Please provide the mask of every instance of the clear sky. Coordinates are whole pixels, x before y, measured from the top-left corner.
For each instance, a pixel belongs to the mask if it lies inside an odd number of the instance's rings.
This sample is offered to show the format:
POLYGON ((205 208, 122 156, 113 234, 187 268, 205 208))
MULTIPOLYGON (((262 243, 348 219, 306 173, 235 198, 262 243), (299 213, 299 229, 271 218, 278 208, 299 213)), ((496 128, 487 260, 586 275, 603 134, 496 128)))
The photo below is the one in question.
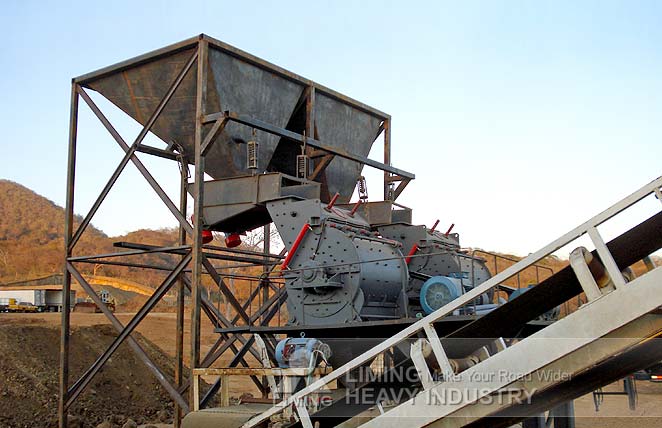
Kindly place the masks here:
MULTIPOLYGON (((535 250, 662 173, 662 3, 653 1, 502 1, 421 2, 355 1, 232 1, 161 1, 66 2, 11 1, 4 3, 0 23, 2 37, 0 127, 3 133, 0 176, 23 184, 63 206, 64 202, 70 78, 201 33, 205 33, 385 111, 393 116, 393 165, 418 175, 399 200, 414 209, 416 222, 430 225, 439 217, 443 226, 454 222, 464 245, 525 254, 535 250)), ((176 224, 131 165, 92 223, 112 236, 141 227, 156 228, 176 224), (120 209, 126 203, 133 208, 128 213, 120 209)), ((82 108, 76 213, 85 214, 123 153, 90 114, 82 108)), ((173 197, 177 194, 175 170, 164 161, 150 163, 173 197)), ((132 140, 138 131, 136 124, 116 116, 125 139, 132 140)), ((380 194, 380 182, 368 182, 373 195, 380 194)), ((639 214, 656 207, 651 200, 639 214)), ((381 147, 375 147, 373 157, 378 160, 381 147)))

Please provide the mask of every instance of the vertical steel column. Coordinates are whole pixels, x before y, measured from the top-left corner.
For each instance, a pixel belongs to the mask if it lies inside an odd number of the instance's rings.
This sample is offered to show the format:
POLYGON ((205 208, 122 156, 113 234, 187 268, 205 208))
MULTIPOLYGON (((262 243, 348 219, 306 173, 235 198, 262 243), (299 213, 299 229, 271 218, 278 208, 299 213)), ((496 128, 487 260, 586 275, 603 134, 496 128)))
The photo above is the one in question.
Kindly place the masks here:
MULTIPOLYGON (((316 135, 314 122, 315 96, 315 86, 307 86, 305 104, 305 129, 303 133, 305 137, 304 140, 303 150, 302 154, 310 156, 313 150, 314 149, 307 145, 307 139, 317 139, 319 135, 316 135)), ((314 180, 310 173, 310 168, 307 167, 303 178, 314 180)), ((320 159, 311 159, 315 166, 321 162, 324 162, 320 159)))
POLYGON ((306 121, 305 125, 306 135, 309 138, 317 138, 315 135, 315 116, 314 118, 315 110, 315 87, 311 85, 308 89, 308 93, 306 99, 306 121))
POLYGON ((546 428, 546 421, 545 416, 544 414, 540 414, 523 420, 522 423, 522 427, 525 428, 546 428))
MULTIPOLYGON (((383 120, 384 146, 384 157, 383 164, 391 166, 391 118, 389 117, 383 120)), ((390 192, 390 173, 384 170, 384 201, 392 199, 390 192)))
MULTIPOLYGON (((202 236, 201 236, 203 220, 202 212, 204 196, 204 156, 202 152, 203 130, 203 117, 205 113, 207 85, 208 42, 202 36, 198 43, 197 77, 196 94, 195 139, 195 150, 194 207, 193 221, 194 226, 192 254, 193 258, 191 289, 191 326, 190 335, 191 339, 190 370, 190 379, 193 379, 193 370, 199 365, 200 353, 200 330, 201 300, 202 258, 202 236)), ((195 398, 192 387, 190 393, 190 408, 196 408, 195 398)))
MULTIPOLYGON (((266 264, 269 260, 268 256, 270 253, 271 229, 270 224, 266 224, 263 228, 264 239, 263 240, 263 252, 265 255, 265 263, 263 266, 263 278, 260 282, 260 286, 262 289, 262 300, 261 307, 265 305, 269 299, 269 280, 268 276, 271 270, 271 268, 266 264)), ((268 378, 265 376, 262 377, 262 384, 266 387, 262 394, 263 398, 268 398, 268 378)), ((262 318, 262 323, 268 323, 268 314, 266 310, 262 318)))
MULTIPOLYGON (((269 280, 268 276, 272 269, 267 263, 270 261, 268 255, 270 255, 271 239, 271 229, 270 224, 266 224, 263 228, 264 239, 263 242, 263 250, 265 263, 263 266, 263 279, 260 284, 262 288, 262 301, 261 305, 265 305, 269 298, 269 280)), ((266 313, 262 318, 263 322, 266 318, 266 313)))
POLYGON ((550 411, 551 416, 553 416, 553 424, 554 428, 575 428, 575 422, 574 403, 572 400, 558 406, 550 411))
MULTIPOLYGON (((186 288, 182 273, 178 281, 177 290, 176 340, 175 383, 179 389, 183 383, 183 353, 184 341, 183 337, 184 331, 185 290, 186 288)), ((183 216, 186 217, 187 205, 188 163, 183 157, 180 166, 180 210, 183 216)), ((181 424, 182 412, 180 407, 175 401, 174 414, 174 428, 180 428, 181 424)), ((187 234, 186 229, 180 225, 179 230, 179 245, 186 245, 187 234)), ((179 154, 184 157, 184 152, 179 154)))
POLYGON ((70 324, 70 303, 71 275, 67 268, 67 260, 72 254, 70 247, 73 231, 73 223, 76 156, 78 113, 78 97, 77 84, 72 82, 69 137, 67 181, 65 217, 63 270, 61 342, 60 347, 60 382, 58 412, 59 428, 67 428, 68 422, 68 410, 66 406, 69 376, 69 346, 70 324))

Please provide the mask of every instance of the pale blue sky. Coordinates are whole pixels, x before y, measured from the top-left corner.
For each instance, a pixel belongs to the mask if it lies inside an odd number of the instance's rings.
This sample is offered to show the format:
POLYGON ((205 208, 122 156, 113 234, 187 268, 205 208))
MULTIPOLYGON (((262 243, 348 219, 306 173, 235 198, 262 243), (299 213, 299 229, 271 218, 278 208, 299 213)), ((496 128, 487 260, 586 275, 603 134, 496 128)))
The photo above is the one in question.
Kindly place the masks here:
MULTIPOLYGON (((414 208, 417 223, 431 224, 439 217, 443 226, 454 221, 465 245, 526 254, 533 251, 662 173, 660 157, 662 127, 662 3, 634 1, 472 2, 303 1, 203 2, 64 2, 10 1, 3 5, 0 27, 2 39, 0 125, 3 134, 0 176, 22 183, 63 206, 64 198, 70 78, 204 32, 393 115, 393 164, 418 175, 403 195, 401 202, 414 208)), ((92 223, 112 236, 141 227, 156 228, 175 224, 131 166, 92 223), (119 210, 126 202, 134 209, 127 213, 119 210)), ((123 153, 86 110, 81 111, 79 191, 75 212, 84 215, 123 153)), ((168 192, 177 196, 175 169, 164 161, 151 163, 158 177, 173 185, 168 192)), ((135 123, 117 116, 106 104, 128 141, 138 132, 135 123)), ((372 196, 380 193, 380 182, 369 182, 372 196)), ((658 207, 651 201, 638 215, 658 207)), ((375 146, 373 158, 378 159, 382 147, 375 146)))

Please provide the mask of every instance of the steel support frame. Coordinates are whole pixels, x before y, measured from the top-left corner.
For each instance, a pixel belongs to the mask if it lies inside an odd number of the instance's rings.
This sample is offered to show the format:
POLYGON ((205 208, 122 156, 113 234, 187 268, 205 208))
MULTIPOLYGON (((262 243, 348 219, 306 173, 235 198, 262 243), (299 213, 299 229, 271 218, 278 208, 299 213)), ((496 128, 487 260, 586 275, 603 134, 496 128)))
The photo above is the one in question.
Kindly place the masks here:
POLYGON ((116 319, 73 265, 73 254, 76 244, 130 159, 163 201, 173 212, 180 222, 180 227, 188 232, 192 229, 181 212, 174 205, 147 169, 135 156, 136 149, 147 134, 194 63, 198 55, 193 55, 178 75, 132 145, 128 146, 109 121, 81 86, 75 82, 72 83, 72 91, 67 182, 67 193, 65 213, 65 251, 63 289, 63 304, 61 334, 59 400, 58 409, 58 423, 61 428, 68 426, 68 410, 85 387, 125 339, 129 338, 129 346, 154 374, 157 379, 172 396, 178 406, 188 410, 188 405, 169 382, 160 370, 130 335, 134 328, 151 310, 172 285, 188 263, 190 256, 184 256, 182 260, 168 276, 165 282, 153 294, 129 325, 125 327, 116 319), (124 151, 125 155, 86 216, 74 234, 74 223, 73 219, 75 191, 76 155, 79 99, 81 97, 124 151), (90 367, 86 373, 69 388, 69 347, 71 302, 70 296, 72 274, 90 296, 119 332, 119 336, 102 356, 90 367))
MULTIPOLYGON (((236 300, 208 258, 241 259, 249 265, 264 265, 265 270, 275 266, 278 256, 268 254, 268 243, 262 257, 220 256, 203 252, 201 229, 194 225, 201 224, 204 176, 204 154, 228 121, 218 120, 206 135, 203 122, 207 79, 208 41, 203 35, 197 39, 197 49, 177 75, 153 113, 131 145, 126 142, 85 90, 85 82, 81 78, 72 80, 70 113, 65 216, 63 303, 60 352, 58 422, 60 428, 66 428, 68 424, 68 410, 81 393, 110 357, 125 340, 136 355, 144 363, 173 398, 175 405, 174 423, 178 428, 183 414, 193 406, 182 397, 189 383, 184 374, 184 292, 191 289, 191 373, 200 363, 200 316, 202 308, 216 327, 227 327, 240 319, 248 324, 262 318, 267 322, 277 313, 266 306, 255 317, 248 317, 246 307, 236 300), (101 301, 87 281, 75 266, 77 262, 88 263, 92 260, 124 266, 139 265, 126 262, 108 262, 104 259, 118 254, 93 255, 88 257, 73 257, 76 245, 129 161, 132 162, 179 223, 179 247, 122 252, 123 256, 159 252, 168 252, 180 255, 180 262, 174 267, 140 265, 140 267, 170 271, 166 279, 130 323, 124 326, 101 301), (124 156, 77 229, 74 224, 74 210, 78 117, 80 98, 86 104, 124 152, 124 156), (70 295, 72 276, 91 297, 118 332, 118 337, 81 378, 71 385, 69 377, 70 327, 70 314, 72 307, 70 295), (193 69, 193 65, 197 65, 196 123, 195 128, 195 151, 193 160, 184 154, 144 145, 142 141, 161 114, 187 74, 193 69), (174 286, 177 290, 176 348, 174 382, 170 382, 165 375, 149 357, 131 334, 140 321, 151 311, 162 296, 174 286), (155 178, 137 157, 137 152, 181 162, 179 208, 168 196, 155 178), (232 322, 224 318, 206 298, 201 299, 201 276, 209 274, 238 314, 232 322), (186 221, 188 174, 188 165, 195 167, 193 183, 194 209, 193 226, 186 221), (192 263, 192 278, 185 278, 186 267, 192 263), (192 245, 187 245, 188 236, 192 237, 192 245)), ((218 345, 204 357, 204 366, 208 367, 228 349, 234 353, 233 365, 240 364, 247 366, 244 354, 257 352, 250 346, 252 341, 240 334, 220 333, 218 345), (237 340, 243 345, 240 349, 235 344, 237 340)), ((276 301, 268 298, 268 286, 264 295, 271 306, 276 301)), ((256 385, 263 387, 256 377, 256 385)))
POLYGON ((69 137, 65 213, 64 244, 64 253, 63 292, 60 353, 58 417, 59 428, 68 428, 68 410, 66 403, 68 394, 69 366, 70 307, 71 275, 66 265, 66 259, 72 255, 70 244, 73 235, 75 175, 78 118, 78 111, 79 97, 77 84, 72 83, 71 96, 69 137))
MULTIPOLYGON (((118 329, 120 334, 118 336, 109 347, 77 381, 67 391, 67 399, 65 403, 67 408, 71 405, 82 391, 99 371, 106 362, 123 342, 132 332, 135 328, 146 316, 173 285, 183 269, 190 262, 190 255, 183 258, 126 326, 122 328, 122 326, 106 306, 98 297, 95 293, 90 294, 99 307, 110 320, 113 325, 118 329)), ((85 289, 88 293, 93 290, 89 284, 83 279, 81 274, 69 263, 67 263, 67 269, 85 289)), ((151 368, 146 354, 136 351, 150 369, 151 368)), ((169 392, 173 393, 176 390, 170 386, 164 385, 169 392)), ((179 403, 185 405, 185 402, 180 398, 179 403)), ((157 379, 161 380, 162 375, 157 375, 157 379)))
MULTIPOLYGON (((236 354, 231 363, 247 365, 243 354, 255 352, 250 339, 237 332, 220 332, 218 343, 200 360, 200 316, 203 310, 216 327, 231 327, 239 320, 247 325, 267 325, 285 301, 285 291, 279 290, 269 298, 270 282, 266 278, 275 265, 273 255, 269 254, 269 229, 265 228, 264 258, 260 261, 257 257, 244 257, 242 261, 251 265, 263 265, 265 284, 261 284, 263 305, 250 317, 245 310, 261 293, 254 293, 245 306, 238 302, 212 264, 209 258, 228 258, 204 251, 201 237, 202 211, 204 196, 204 170, 205 154, 228 122, 234 121, 298 141, 324 154, 316 161, 313 176, 318 178, 336 155, 384 170, 385 199, 394 200, 413 177, 410 173, 392 167, 390 153, 390 116, 311 81, 306 80, 230 46, 204 35, 72 80, 65 216, 63 303, 60 356, 60 398, 58 408, 59 428, 67 427, 67 412, 83 388, 76 388, 73 395, 69 391, 69 347, 71 303, 69 299, 72 275, 96 302, 98 297, 77 269, 74 263, 90 263, 92 259, 101 263, 157 269, 169 272, 166 288, 175 287, 177 291, 176 347, 174 385, 170 383, 130 334, 139 319, 124 327, 104 305, 98 305, 123 338, 114 347, 126 339, 133 350, 171 394, 175 403, 175 426, 179 426, 182 413, 193 407, 190 397, 188 404, 181 398, 189 383, 184 374, 184 292, 189 288, 191 292, 191 312, 190 375, 198 366, 207 367, 229 350, 236 354), (179 223, 179 247, 122 252, 122 256, 136 255, 154 252, 167 252, 179 255, 182 259, 176 267, 154 266, 125 262, 110 262, 104 259, 119 256, 112 254, 73 257, 76 245, 126 166, 131 161, 179 223), (305 101, 306 116, 305 137, 236 113, 206 113, 208 58, 209 46, 243 58, 249 62, 307 86, 305 101), (95 79, 159 57, 178 52, 196 47, 131 145, 126 142, 86 91, 87 85, 95 79), (124 156, 108 180, 78 228, 74 228, 74 210, 78 112, 81 98, 124 152, 124 156), (336 98, 383 120, 375 139, 384 132, 384 164, 320 143, 315 124, 315 96, 317 92, 336 98), (197 91, 196 95, 195 150, 193 154, 176 153, 172 142, 165 150, 141 143, 195 64, 197 91), (138 157, 140 153, 181 162, 180 202, 177 207, 138 157), (201 297, 201 275, 210 275, 237 313, 232 321, 225 319, 207 299, 201 297), (188 189, 192 192, 194 201, 192 225, 186 220, 188 189), (194 166, 193 183, 189 188, 188 165, 194 166), (191 259, 191 278, 187 278, 185 260, 191 259), (386 193, 391 184, 399 181, 398 191, 386 193), (236 347, 237 340, 243 345, 236 347)), ((142 309, 140 320, 152 309, 158 299, 156 291, 148 305, 142 309)), ((101 361, 88 376, 78 381, 86 384, 102 366, 101 361)))

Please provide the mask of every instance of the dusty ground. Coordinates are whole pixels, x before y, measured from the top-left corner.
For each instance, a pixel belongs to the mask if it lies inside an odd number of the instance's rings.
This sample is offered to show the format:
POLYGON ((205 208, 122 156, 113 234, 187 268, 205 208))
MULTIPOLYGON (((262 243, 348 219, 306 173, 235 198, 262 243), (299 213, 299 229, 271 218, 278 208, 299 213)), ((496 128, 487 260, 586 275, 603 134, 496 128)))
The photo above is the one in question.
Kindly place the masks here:
MULTIPOLYGON (((0 427, 56 427, 56 411, 58 398, 59 332, 56 328, 38 319, 10 320, 4 317, 0 325, 0 427)), ((98 425, 112 414, 114 425, 122 425, 129 417, 140 424, 144 423, 171 420, 172 406, 165 392, 152 376, 145 371, 133 370, 140 363, 125 345, 108 362, 106 366, 92 381, 70 410, 74 420, 82 421, 85 427, 98 425), (148 390, 153 393, 144 394, 148 390)), ((72 332, 71 341, 72 346, 70 371, 73 378, 78 378, 110 344, 117 334, 110 325, 101 324, 92 326, 75 326, 72 332)), ((167 372, 171 372, 173 368, 170 358, 154 345, 138 336, 139 342, 152 359, 167 372)))
MULTIPOLYGON (((55 427, 58 386, 60 313, 14 314, 0 313, 0 427, 55 427)), ((127 346, 123 345, 109 361, 107 368, 101 371, 72 408, 70 413, 81 418, 87 427, 94 427, 112 414, 118 416, 116 427, 123 425, 119 421, 130 417, 140 424, 158 422, 162 419, 171 420, 173 406, 168 395, 127 346)), ((74 313, 71 316, 72 333, 70 382, 75 381, 111 343, 117 334, 103 314, 74 313)), ((136 331, 147 340, 141 344, 167 375, 173 375, 174 370, 176 314, 172 313, 148 314, 136 331)), ((203 316, 201 340, 201 348, 203 355, 213 344, 216 336, 211 325, 203 316)), ((231 395, 238 397, 243 393, 250 392, 257 395, 257 390, 251 382, 237 381, 230 389, 231 395)), ((189 321, 185 325, 185 365, 188 365, 189 339, 189 321)), ((129 313, 115 313, 119 320, 126 325, 135 314, 129 313)), ((217 364, 228 364, 229 356, 221 359, 217 364)), ((200 386, 204 393, 205 384, 200 386)))
MULTIPOLYGON (((57 395, 57 377, 60 315, 47 313, 43 314, 0 314, 0 427, 53 427, 57 395), (17 363, 10 358, 19 359, 22 370, 7 373, 8 365, 17 363), (8 415, 20 416, 17 420, 24 423, 12 423, 8 415), (47 402, 38 402, 37 397, 48 396, 47 402), (45 390, 36 392, 33 384, 45 390), (35 424, 26 424, 25 420, 34 420, 35 424), (18 344, 8 349, 6 343, 18 344), (40 343, 39 338, 45 338, 46 342, 40 343)), ((170 418, 172 411, 172 405, 166 394, 146 370, 135 370, 143 364, 134 358, 132 352, 124 345, 117 357, 113 357, 109 366, 81 396, 72 413, 82 415, 88 426, 95 426, 111 413, 125 417, 132 416, 139 423, 156 422, 165 411, 170 418)), ((645 428, 662 426, 662 383, 639 382, 637 386, 639 395, 637 409, 630 412, 625 396, 607 396, 596 414, 591 394, 575 401, 576 428, 645 428)), ((116 335, 102 314, 72 313, 71 321, 74 332, 72 342, 72 376, 76 376, 100 354, 116 335)), ((172 373, 172 362, 167 358, 175 356, 175 313, 156 313, 148 315, 136 330, 155 346, 144 345, 166 371, 172 373)), ((211 324, 203 321, 201 340, 203 353, 211 347, 215 339, 211 324)), ((231 396, 238 396, 245 392, 258 393, 248 379, 230 385, 231 396)), ((134 314, 118 312, 117 316, 125 325, 134 314)), ((185 357, 188 353, 188 321, 185 325, 185 357)), ((622 390, 621 383, 607 386, 606 391, 622 390)), ((227 363, 228 357, 220 360, 219 365, 227 363)))
MULTIPOLYGON (((629 410, 626 396, 605 396, 603 402, 600 406, 600 410, 596 414, 592 394, 584 396, 575 401, 576 423, 576 428, 649 428, 662 426, 662 383, 654 383, 643 381, 636 381, 638 396, 636 410, 632 411, 629 410)), ((604 391, 623 391, 622 383, 616 383, 603 388, 604 391)))

